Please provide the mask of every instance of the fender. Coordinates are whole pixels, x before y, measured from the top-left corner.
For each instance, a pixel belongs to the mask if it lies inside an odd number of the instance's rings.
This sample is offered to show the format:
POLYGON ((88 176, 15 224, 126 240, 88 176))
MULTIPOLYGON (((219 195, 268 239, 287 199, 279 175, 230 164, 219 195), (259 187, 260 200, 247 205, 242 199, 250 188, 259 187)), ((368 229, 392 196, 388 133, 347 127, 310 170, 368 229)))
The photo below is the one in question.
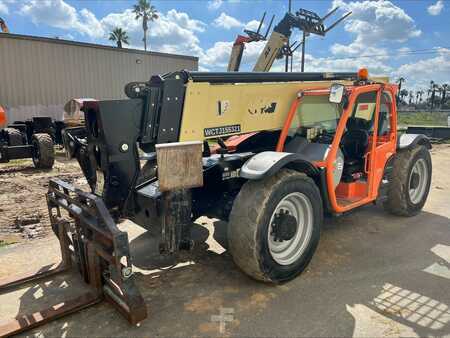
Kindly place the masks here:
POLYGON ((245 162, 241 169, 240 174, 241 177, 251 180, 257 180, 272 176, 274 174, 284 167, 288 167, 305 173, 309 176, 314 176, 319 175, 319 170, 307 159, 302 154, 294 153, 278 152, 270 151, 266 151, 257 154, 245 162))
POLYGON ((400 150, 405 150, 410 149, 416 146, 417 145, 423 145, 428 148, 426 149, 430 149, 432 148, 431 143, 428 137, 422 134, 403 134, 398 137, 397 145, 397 149, 400 150))

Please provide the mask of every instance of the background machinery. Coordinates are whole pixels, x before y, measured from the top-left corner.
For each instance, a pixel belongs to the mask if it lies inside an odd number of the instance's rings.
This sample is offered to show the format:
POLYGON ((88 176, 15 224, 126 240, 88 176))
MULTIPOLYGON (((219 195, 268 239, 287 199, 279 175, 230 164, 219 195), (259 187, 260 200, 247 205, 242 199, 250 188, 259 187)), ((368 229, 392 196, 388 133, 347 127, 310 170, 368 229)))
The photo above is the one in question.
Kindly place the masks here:
POLYGON ((36 117, 26 121, 17 121, 8 125, 6 117, 6 113, 0 106, 0 163, 6 163, 12 160, 30 158, 32 158, 35 167, 39 169, 52 169, 54 162, 54 142, 62 143, 61 129, 62 125, 52 121, 50 117, 36 117))
MULTIPOLYGON (((286 13, 283 19, 275 26, 265 47, 259 57, 253 69, 256 72, 264 72, 270 70, 275 60, 276 59, 283 55, 283 49, 289 47, 289 39, 292 33, 292 29, 295 28, 299 29, 303 32, 303 36, 301 44, 302 48, 302 64, 301 71, 304 72, 304 58, 306 38, 307 35, 312 34, 323 36, 352 13, 349 12, 328 27, 325 28, 324 21, 338 10, 338 6, 329 13, 323 17, 321 17, 314 12, 303 9, 298 10, 295 14, 290 12, 286 13)), ((288 66, 288 62, 286 62, 286 70, 288 66)), ((292 44, 290 47, 293 48, 292 44)))
POLYGON ((273 15, 266 32, 265 35, 260 34, 260 31, 263 25, 266 14, 265 11, 256 32, 249 30, 245 29, 246 36, 238 35, 233 45, 230 57, 228 66, 227 71, 239 71, 243 55, 244 50, 247 43, 262 41, 266 40, 267 37, 273 23, 275 15, 273 15))
MULTIPOLYGON (((208 73, 182 71, 153 77, 147 82, 126 85, 127 100, 84 102, 86 137, 79 137, 66 130, 68 152, 77 158, 91 188, 90 194, 59 180, 50 181, 47 197, 52 226, 61 243, 64 268, 70 267, 73 259, 91 291, 80 299, 67 302, 55 312, 52 308, 42 311, 32 325, 38 325, 54 317, 69 313, 105 298, 111 301, 132 324, 146 318, 146 305, 135 286, 126 233, 120 231, 115 224, 120 219, 127 218, 146 229, 156 238, 161 254, 172 254, 191 247, 190 229, 193 221, 203 214, 228 221, 228 249, 238 267, 255 280, 277 283, 293 279, 306 268, 317 247, 324 215, 337 215, 374 202, 382 203, 388 211, 397 215, 412 216, 419 212, 427 199, 431 180, 430 142, 422 135, 397 135, 396 85, 369 79, 366 69, 356 73, 208 73), (247 134, 237 142, 226 144, 221 137, 247 134), (211 154, 208 140, 218 140, 220 147, 215 154, 211 154)), ((30 326, 18 318, 6 333, 19 332, 30 326)), ((20 282, 41 278, 56 271, 28 277, 20 282)), ((14 286, 18 282, 8 281, 2 288, 14 286)))

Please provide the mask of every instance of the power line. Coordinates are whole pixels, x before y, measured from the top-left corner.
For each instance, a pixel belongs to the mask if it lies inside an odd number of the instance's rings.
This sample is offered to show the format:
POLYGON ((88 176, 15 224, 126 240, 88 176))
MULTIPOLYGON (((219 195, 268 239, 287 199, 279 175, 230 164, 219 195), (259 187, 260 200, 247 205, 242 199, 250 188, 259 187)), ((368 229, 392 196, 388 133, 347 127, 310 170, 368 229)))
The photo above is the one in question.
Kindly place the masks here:
POLYGON ((434 47, 436 48, 423 49, 408 51, 394 53, 376 54, 370 54, 355 56, 342 57, 338 57, 326 58, 329 60, 338 60, 357 59, 366 58, 381 57, 402 56, 414 55, 431 54, 439 54, 441 48, 450 48, 450 47, 434 47))

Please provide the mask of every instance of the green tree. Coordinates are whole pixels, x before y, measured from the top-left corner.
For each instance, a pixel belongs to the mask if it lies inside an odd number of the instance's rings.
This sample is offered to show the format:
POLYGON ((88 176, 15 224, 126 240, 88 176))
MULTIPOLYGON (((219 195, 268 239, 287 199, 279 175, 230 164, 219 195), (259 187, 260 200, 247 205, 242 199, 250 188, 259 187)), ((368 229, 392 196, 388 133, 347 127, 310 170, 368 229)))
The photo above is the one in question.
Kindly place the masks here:
POLYGON ((135 13, 135 19, 138 20, 142 18, 142 26, 144 33, 143 41, 144 43, 144 49, 147 50, 147 38, 148 24, 153 21, 159 18, 156 8, 151 4, 150 0, 138 0, 137 4, 133 5, 133 13, 135 13))
POLYGON ((117 47, 120 48, 122 48, 122 44, 129 44, 129 38, 126 31, 125 31, 121 28, 117 27, 110 33, 109 38, 109 40, 114 41, 117 43, 117 47))

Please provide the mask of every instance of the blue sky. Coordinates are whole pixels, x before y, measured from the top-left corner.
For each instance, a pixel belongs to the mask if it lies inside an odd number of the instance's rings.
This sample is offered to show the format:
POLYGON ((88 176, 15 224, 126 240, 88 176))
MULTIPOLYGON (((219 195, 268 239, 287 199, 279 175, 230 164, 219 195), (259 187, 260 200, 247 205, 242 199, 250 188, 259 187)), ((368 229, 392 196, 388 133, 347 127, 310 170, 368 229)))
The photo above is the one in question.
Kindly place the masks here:
MULTIPOLYGON (((450 83, 450 1, 431 0, 376 1, 321 0, 311 1, 293 1, 293 10, 303 7, 323 15, 333 7, 341 6, 336 18, 348 11, 353 11, 352 15, 324 38, 312 36, 308 38, 306 50, 307 55, 306 71, 349 71, 366 65, 372 74, 388 75, 393 78, 406 77, 408 86, 415 89, 426 87, 431 79, 441 83, 450 83)), ((149 41, 151 50, 193 55, 200 57, 200 69, 207 71, 225 71, 233 40, 246 27, 254 28, 265 10, 269 16, 275 14, 275 23, 282 19, 287 9, 287 0, 252 1, 248 0, 177 0, 151 1, 160 13, 160 18, 151 24, 149 41)), ((141 23, 135 20, 131 10, 134 1, 75 0, 0 0, 0 16, 5 19, 12 33, 51 37, 111 45, 107 38, 110 31, 117 26, 124 28, 131 37, 131 48, 143 48, 141 23)), ((249 44, 245 51, 242 70, 250 70, 265 42, 249 44)), ((295 56, 294 68, 299 69, 300 53, 295 56)), ((281 70, 283 66, 281 62, 274 64, 273 70, 281 70)), ((292 40, 299 39, 299 31, 294 31, 292 40)))

